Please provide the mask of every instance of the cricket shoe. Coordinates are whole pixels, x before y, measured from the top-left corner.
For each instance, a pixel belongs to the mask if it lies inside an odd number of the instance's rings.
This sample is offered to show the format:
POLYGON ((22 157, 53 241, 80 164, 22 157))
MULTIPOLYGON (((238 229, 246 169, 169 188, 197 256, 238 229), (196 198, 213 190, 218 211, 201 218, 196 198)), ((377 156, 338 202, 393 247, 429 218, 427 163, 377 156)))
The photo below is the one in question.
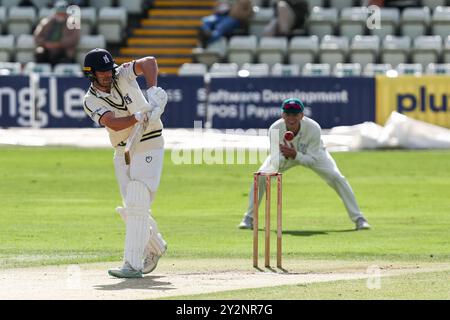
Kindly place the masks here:
POLYGON ((371 228, 370 224, 369 224, 365 218, 361 217, 357 219, 356 224, 356 230, 367 230, 371 228))
POLYGON ((122 267, 117 269, 112 269, 108 270, 108 274, 111 276, 118 278, 142 278, 143 276, 142 272, 140 270, 136 270, 132 268, 130 264, 126 261, 122 267))
POLYGON ((250 216, 245 215, 244 217, 238 226, 239 229, 253 229, 253 218, 250 216))
MULTIPOLYGON (((152 273, 150 272, 154 271, 157 266, 159 260, 162 256, 163 255, 158 255, 154 253, 150 252, 147 252, 147 254, 144 260, 144 265, 142 273, 145 274, 152 273)), ((165 246, 164 253, 167 249, 167 244, 165 244, 165 246)))

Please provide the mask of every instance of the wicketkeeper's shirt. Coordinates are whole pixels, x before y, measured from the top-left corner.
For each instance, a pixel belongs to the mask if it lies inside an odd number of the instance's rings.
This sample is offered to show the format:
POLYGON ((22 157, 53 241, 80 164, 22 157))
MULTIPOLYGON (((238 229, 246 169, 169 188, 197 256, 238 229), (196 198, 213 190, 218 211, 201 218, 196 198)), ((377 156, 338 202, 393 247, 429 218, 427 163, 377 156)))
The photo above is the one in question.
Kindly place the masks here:
MULTIPOLYGON (((110 93, 103 92, 95 88, 91 85, 84 98, 84 110, 94 122, 100 125, 100 120, 107 112, 113 112, 116 117, 123 117, 131 115, 140 110, 146 101, 136 80, 137 76, 134 69, 136 63, 134 62, 124 63, 116 69, 116 76, 110 93)), ((161 120, 149 123, 149 124, 141 139, 139 144, 135 147, 135 152, 151 149, 156 149, 163 148, 164 142, 162 135, 163 125, 161 120)), ((119 131, 115 131, 107 127, 106 128, 108 132, 111 144, 119 152, 123 151, 128 137, 133 127, 130 127, 119 131)))

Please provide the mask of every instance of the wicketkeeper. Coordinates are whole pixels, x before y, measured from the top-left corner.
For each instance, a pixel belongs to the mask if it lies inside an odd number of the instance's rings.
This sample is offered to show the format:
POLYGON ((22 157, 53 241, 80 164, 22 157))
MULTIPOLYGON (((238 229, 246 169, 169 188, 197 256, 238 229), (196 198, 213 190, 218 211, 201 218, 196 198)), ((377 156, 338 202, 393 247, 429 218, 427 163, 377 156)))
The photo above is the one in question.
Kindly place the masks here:
POLYGON ((85 56, 83 71, 86 77, 91 81, 91 85, 84 98, 84 110, 95 123, 106 128, 109 134, 110 141, 115 150, 114 157, 114 166, 123 202, 123 207, 115 208, 126 224, 126 234, 123 266, 118 269, 114 269, 107 271, 110 275, 121 278, 139 278, 155 269, 159 259, 166 252, 167 246, 159 231, 150 209, 160 182, 164 154, 163 125, 160 119, 168 99, 165 91, 157 85, 158 66, 155 57, 146 57, 117 66, 109 52, 103 49, 94 49, 85 56), (143 95, 136 80, 139 75, 144 75, 148 87, 146 91, 147 99, 143 95), (126 146, 131 147, 130 156, 130 163, 126 164, 124 155, 126 146), (133 139, 133 145, 127 144, 128 139, 133 139))
MULTIPOLYGON (((370 225, 364 217, 360 210, 351 187, 346 179, 339 170, 334 160, 325 148, 321 138, 321 128, 318 123, 311 119, 304 116, 304 105, 299 99, 289 98, 282 103, 282 118, 273 123, 269 129, 270 144, 270 154, 259 169, 260 172, 283 172, 293 167, 300 165, 310 168, 329 184, 328 185, 334 189, 344 203, 350 218, 356 225, 356 230, 366 229, 370 229, 370 225), (285 140, 285 133, 290 130, 294 135, 293 139, 289 142, 285 140)), ((249 194, 249 205, 242 221, 238 226, 241 229, 253 229, 253 182, 249 194)), ((260 202, 265 191, 265 183, 263 178, 259 179, 259 200, 260 202)))

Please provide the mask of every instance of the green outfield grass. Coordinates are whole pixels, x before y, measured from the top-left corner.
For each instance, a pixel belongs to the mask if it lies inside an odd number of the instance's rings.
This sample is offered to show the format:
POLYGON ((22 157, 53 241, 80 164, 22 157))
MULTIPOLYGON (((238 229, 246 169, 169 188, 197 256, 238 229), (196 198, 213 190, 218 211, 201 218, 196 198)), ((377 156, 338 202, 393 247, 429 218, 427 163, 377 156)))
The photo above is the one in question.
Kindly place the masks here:
MULTIPOLYGON (((334 158, 352 186, 360 205, 373 227, 371 231, 355 232, 342 204, 332 189, 310 170, 300 167, 289 170, 284 176, 284 255, 289 258, 312 259, 388 259, 402 261, 449 261, 450 223, 450 151, 382 151, 375 152, 335 153, 334 158)), ((120 259, 123 251, 124 225, 114 208, 121 204, 112 164, 112 151, 107 149, 47 148, 1 147, 0 152, 1 201, 0 222, 0 259, 2 267, 112 260, 120 259)), ((250 231, 236 228, 246 207, 252 175, 259 165, 173 165, 170 152, 166 152, 166 156, 160 189, 154 203, 153 212, 169 245, 168 256, 190 258, 248 258, 250 265, 252 236, 250 231)))
MULTIPOLYGON (((333 156, 353 187, 360 205, 373 227, 371 231, 355 232, 341 202, 331 189, 310 170, 300 167, 290 170, 284 176, 284 253, 286 257, 304 259, 388 259, 400 261, 449 261, 450 223, 450 152, 438 151, 385 151, 377 152, 337 153, 333 156)), ((112 164, 112 151, 107 149, 1 147, 0 152, 0 189, 2 209, 0 213, 0 255, 1 267, 97 261, 120 260, 123 251, 124 225, 113 209, 121 204, 112 164)), ((166 156, 160 189, 154 204, 153 212, 169 245, 167 256, 189 258, 246 258, 251 259, 251 231, 236 228, 246 207, 252 175, 259 165, 173 165, 170 152, 166 152, 166 156)))
POLYGON ((223 292, 206 294, 185 296, 178 296, 171 299, 182 300, 200 300, 204 299, 211 300, 215 299, 224 300, 234 300, 237 296, 241 299, 248 300, 332 300, 340 299, 347 300, 353 300, 357 299, 366 300, 400 299, 417 300, 450 300, 450 288, 449 283, 450 275, 450 271, 441 272, 423 273, 381 278, 377 285, 368 284, 366 279, 362 280, 357 280, 339 281, 319 283, 269 287, 262 289, 251 289, 228 291, 223 292))

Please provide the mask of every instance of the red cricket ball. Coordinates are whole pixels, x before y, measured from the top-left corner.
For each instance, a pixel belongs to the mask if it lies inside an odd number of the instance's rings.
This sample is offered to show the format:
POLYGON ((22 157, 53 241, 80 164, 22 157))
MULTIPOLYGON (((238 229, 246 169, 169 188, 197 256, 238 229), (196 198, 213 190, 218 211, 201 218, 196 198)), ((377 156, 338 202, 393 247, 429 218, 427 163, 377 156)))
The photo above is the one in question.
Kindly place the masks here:
POLYGON ((291 131, 287 131, 286 133, 285 131, 284 138, 286 141, 290 141, 293 140, 294 136, 294 133, 291 131))

